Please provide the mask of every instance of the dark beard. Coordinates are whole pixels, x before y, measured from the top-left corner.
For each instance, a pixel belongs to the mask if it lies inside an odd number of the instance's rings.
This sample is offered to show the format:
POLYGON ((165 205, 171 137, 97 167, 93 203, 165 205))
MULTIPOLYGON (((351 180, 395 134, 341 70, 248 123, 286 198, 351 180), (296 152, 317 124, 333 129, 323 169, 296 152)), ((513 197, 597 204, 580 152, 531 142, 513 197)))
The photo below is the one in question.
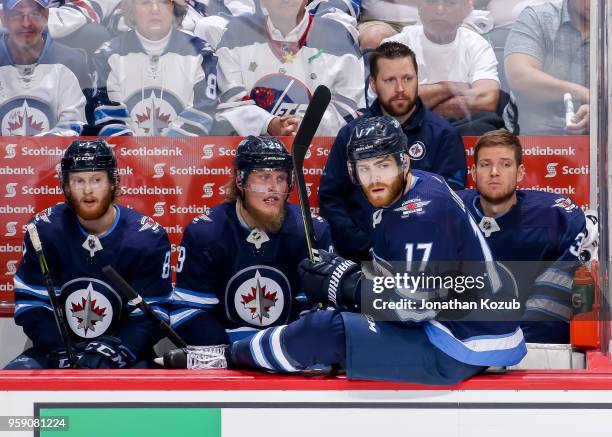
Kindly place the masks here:
POLYGON ((253 220, 254 220, 258 229, 267 233, 278 233, 282 227, 286 213, 285 208, 286 202, 283 203, 279 211, 271 214, 265 213, 252 207, 246 203, 246 198, 243 205, 243 206, 248 212, 253 220))
POLYGON ((380 100, 379 101, 381 107, 385 113, 393 117, 401 117, 410 113, 414 108, 416 104, 416 99, 411 99, 408 104, 405 110, 400 112, 394 109, 390 100, 389 104, 380 100))
POLYGON ((112 198, 112 192, 109 191, 100 201, 99 206, 95 210, 91 211, 84 210, 81 204, 74 202, 72 196, 70 192, 66 192, 66 197, 69 204, 74 209, 76 213, 81 219, 86 220, 96 220, 102 217, 108 210, 113 203, 112 198))

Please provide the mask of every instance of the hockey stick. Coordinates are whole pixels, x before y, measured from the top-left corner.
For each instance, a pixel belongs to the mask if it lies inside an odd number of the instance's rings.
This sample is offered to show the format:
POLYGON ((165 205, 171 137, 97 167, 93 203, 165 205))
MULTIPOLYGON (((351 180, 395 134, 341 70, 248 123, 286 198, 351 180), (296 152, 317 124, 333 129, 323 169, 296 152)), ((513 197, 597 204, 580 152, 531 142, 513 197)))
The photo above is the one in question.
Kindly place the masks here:
POLYGON ((309 259, 314 263, 314 248, 315 238, 306 185, 304 180, 303 167, 305 157, 331 98, 330 90, 325 85, 320 85, 316 89, 311 99, 299 128, 294 139, 292 147, 292 157, 298 191, 299 202, 303 220, 309 259))
POLYGON ((66 350, 71 369, 76 367, 76 359, 71 346, 71 341, 69 333, 67 329, 65 314, 58 301, 53 285, 47 262, 43 252, 42 245, 35 223, 29 223, 26 227, 28 233, 33 247, 39 261, 40 269, 44 279, 55 319, 59 332, 62 341, 66 350))
POLYGON ((177 346, 184 348, 188 346, 186 342, 172 329, 170 325, 163 320, 161 318, 144 300, 134 289, 133 287, 126 282, 112 266, 108 265, 102 268, 102 272, 106 275, 117 289, 134 305, 141 309, 145 315, 149 317, 153 320, 163 329, 170 340, 177 346))

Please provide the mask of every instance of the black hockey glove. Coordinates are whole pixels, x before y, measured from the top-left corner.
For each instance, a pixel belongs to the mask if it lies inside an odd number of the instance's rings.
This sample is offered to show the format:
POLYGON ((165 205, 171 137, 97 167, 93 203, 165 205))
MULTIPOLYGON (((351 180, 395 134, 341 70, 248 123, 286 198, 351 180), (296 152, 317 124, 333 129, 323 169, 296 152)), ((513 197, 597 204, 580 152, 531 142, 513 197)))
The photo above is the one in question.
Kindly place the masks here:
POLYGON ((298 274, 301 280, 300 289, 304 291, 312 303, 330 304, 337 308, 345 308, 352 311, 359 310, 360 306, 359 291, 361 276, 359 265, 336 255, 319 249, 317 259, 314 263, 307 259, 302 260, 298 266, 298 274))
POLYGON ((46 357, 48 361, 48 367, 51 369, 67 369, 71 367, 71 363, 70 363, 67 351, 63 348, 57 349, 49 353, 46 357))
POLYGON ((103 336, 88 342, 82 342, 76 345, 79 355, 76 365, 77 368, 100 369, 125 368, 134 359, 130 352, 123 346, 120 339, 110 336, 103 336))

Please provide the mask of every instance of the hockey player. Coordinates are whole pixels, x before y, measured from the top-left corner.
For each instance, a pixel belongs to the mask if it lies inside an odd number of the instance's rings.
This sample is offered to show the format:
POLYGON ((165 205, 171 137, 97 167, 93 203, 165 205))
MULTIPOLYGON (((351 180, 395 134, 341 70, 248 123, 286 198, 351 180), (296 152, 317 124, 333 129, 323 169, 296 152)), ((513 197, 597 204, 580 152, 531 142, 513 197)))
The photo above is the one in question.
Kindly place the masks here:
POLYGON ((94 97, 94 119, 100 135, 109 136, 120 135, 157 136, 190 136, 207 135, 211 129, 213 113, 217 103, 217 59, 209 45, 199 38, 190 36, 176 29, 187 11, 185 6, 171 0, 127 0, 123 4, 126 21, 134 30, 121 34, 97 50, 93 57, 93 62, 97 75, 97 91, 94 97))
POLYGON ((80 134, 85 123, 85 111, 86 99, 83 90, 89 87, 87 83, 88 73, 86 60, 81 52, 54 42, 45 31, 48 15, 48 0, 2 0, 3 9, 0 13, 0 17, 8 33, 0 36, 0 135, 9 136, 61 135, 75 136, 80 134))
MULTIPOLYGON (((341 310, 311 312, 289 325, 269 328, 250 338, 233 343, 228 354, 231 366, 282 372, 298 371, 315 364, 344 363, 349 378, 362 379, 398 380, 429 384, 454 384, 479 372, 490 365, 504 366, 518 363, 527 352, 515 312, 509 311, 504 317, 497 313, 497 322, 484 306, 456 317, 442 311, 418 308, 397 311, 395 321, 380 321, 359 312, 375 290, 363 277, 358 265, 320 250, 321 261, 314 263, 304 259, 300 264, 303 288, 312 300, 330 304, 341 310)), ((415 274, 426 271, 438 261, 475 262, 485 278, 481 291, 471 290, 466 297, 482 297, 500 303, 510 302, 497 271, 493 266, 489 249, 476 224, 461 201, 439 176, 418 170, 410 171, 406 137, 396 119, 386 116, 363 119, 355 125, 347 149, 349 167, 353 180, 360 185, 370 203, 377 209, 374 215, 374 256, 376 269, 415 274), (399 268, 392 268, 392 262, 399 262, 399 268)), ((444 301, 444 290, 416 287, 411 299, 424 302, 444 301)), ((392 296, 405 295, 410 299, 411 292, 391 287, 392 296)), ((448 290, 449 297, 459 289, 448 290)))
MULTIPOLYGON (((441 175, 453 189, 464 189, 467 170, 467 165, 464 147, 460 136, 449 123, 427 109, 418 97, 417 64, 414 53, 405 45, 397 43, 385 43, 373 52, 370 63, 371 67, 370 84, 378 94, 378 98, 366 111, 362 117, 380 116, 384 114, 392 116, 400 123, 409 143, 408 151, 412 167, 441 175)), ((351 183, 346 165, 346 146, 356 120, 341 129, 332 147, 321 181, 319 192, 321 214, 329 222, 335 246, 339 254, 355 261, 370 259, 369 251, 372 245, 371 219, 373 208, 363 195, 362 190, 351 183)))
MULTIPOLYGON (((296 319, 300 312, 311 308, 299 286, 297 265, 307 254, 300 208, 286 201, 293 187, 293 167, 291 157, 281 142, 272 136, 249 137, 243 140, 237 148, 232 177, 227 186, 228 201, 212 208, 209 214, 198 217, 185 229, 178 259, 176 288, 173 296, 176 307, 171 314, 172 325, 189 344, 196 345, 227 344, 231 341, 257 332, 262 328, 285 324, 296 319)), ((331 240, 328 227, 322 219, 315 219, 314 224, 318 247, 330 251, 331 240)))
MULTIPOLYGON (((574 271, 578 267, 582 241, 587 233, 585 215, 569 198, 555 194, 531 190, 517 190, 517 185, 525 176, 525 169, 522 163, 522 149, 519 139, 507 131, 493 131, 481 136, 475 147, 474 155, 475 165, 470 169, 477 188, 460 192, 464 202, 478 222, 496 259, 505 262, 517 282, 524 314, 521 326, 528 342, 547 343, 569 343, 569 320, 572 314, 571 291, 574 271)), ((596 229, 591 229, 588 233, 593 234, 596 229)))
POLYGON ((217 121, 230 123, 231 129, 241 135, 295 135, 315 87, 322 84, 330 88, 332 95, 332 102, 325 113, 317 134, 335 136, 340 128, 357 115, 355 111, 364 106, 364 90, 363 86, 364 68, 359 50, 353 37, 344 25, 327 15, 310 15, 305 8, 306 0, 261 0, 262 9, 252 14, 235 17, 231 19, 218 47, 220 103, 217 121))
MULTIPOLYGON (((168 317, 161 305, 170 298, 172 287, 170 276, 170 246, 165 230, 152 219, 132 210, 115 204, 116 197, 120 190, 116 161, 113 152, 105 142, 100 140, 88 141, 80 140, 72 143, 67 149, 61 162, 60 178, 66 201, 38 213, 32 221, 37 228, 59 302, 64 312, 73 351, 77 358, 74 368, 116 368, 145 367, 152 352, 152 347, 161 337, 161 329, 127 301, 108 281, 100 269, 109 264, 163 317, 168 317)), ((14 279, 15 289, 15 321, 32 341, 33 346, 7 365, 6 369, 36 369, 69 367, 67 354, 55 322, 44 280, 29 235, 25 235, 24 255, 14 279)))

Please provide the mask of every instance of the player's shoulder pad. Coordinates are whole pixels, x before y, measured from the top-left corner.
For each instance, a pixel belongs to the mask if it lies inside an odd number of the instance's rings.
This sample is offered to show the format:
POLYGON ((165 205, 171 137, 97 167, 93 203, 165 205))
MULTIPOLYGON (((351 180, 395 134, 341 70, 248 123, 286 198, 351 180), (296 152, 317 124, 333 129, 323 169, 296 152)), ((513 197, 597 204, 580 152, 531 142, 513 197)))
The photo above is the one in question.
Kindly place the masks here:
POLYGON ((113 51, 113 47, 116 43, 116 38, 109 41, 104 42, 99 48, 94 51, 94 56, 106 56, 110 55, 113 51))
POLYGON ((187 226, 185 233, 194 234, 194 237, 200 240, 212 241, 218 239, 227 223, 230 218, 228 216, 228 208, 234 208, 234 203, 222 203, 212 208, 205 213, 194 218, 187 226))
POLYGON ((459 190, 454 192, 463 200, 464 204, 469 205, 473 204, 472 203, 474 198, 478 195, 478 191, 475 189, 462 189, 464 190, 459 190))
POLYGON ((315 236, 319 236, 324 234, 324 233, 330 229, 328 224, 326 220, 322 217, 318 215, 311 215, 312 219, 315 236))
POLYGON ((60 202, 55 205, 47 208, 39 212, 31 219, 29 223, 34 223, 39 229, 50 228, 57 226, 61 226, 63 219, 64 214, 69 212, 70 208, 65 202, 60 202))
POLYGON ((162 236, 166 234, 164 227, 150 217, 132 209, 117 205, 120 210, 121 215, 127 225, 143 236, 150 235, 162 236))
POLYGON ((562 195, 535 190, 521 190, 522 194, 524 198, 523 202, 525 207, 543 214, 548 213, 567 215, 572 215, 581 211, 581 208, 573 202, 571 198, 562 195))
POLYGON ((361 58, 361 54, 351 35, 344 25, 333 19, 325 16, 320 16, 314 15, 312 26, 308 34, 306 46, 319 49, 325 53, 337 56, 352 55, 357 58, 361 58))

